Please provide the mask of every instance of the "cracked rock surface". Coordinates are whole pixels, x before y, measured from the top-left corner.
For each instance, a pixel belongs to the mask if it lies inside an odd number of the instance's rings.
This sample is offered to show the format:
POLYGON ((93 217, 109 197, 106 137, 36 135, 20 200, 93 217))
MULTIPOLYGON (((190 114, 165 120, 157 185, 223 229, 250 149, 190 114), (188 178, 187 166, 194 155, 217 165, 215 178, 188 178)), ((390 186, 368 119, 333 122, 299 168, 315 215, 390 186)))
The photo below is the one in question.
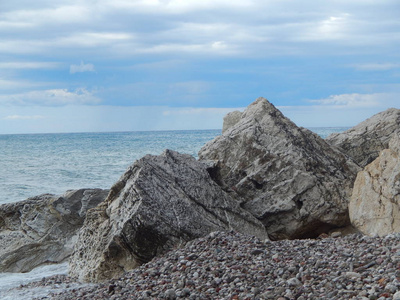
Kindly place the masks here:
POLYGON ((199 152, 199 160, 209 162, 209 172, 219 185, 242 203, 242 207, 250 212, 265 225, 269 235, 272 239, 315 237, 329 229, 349 225, 348 206, 351 194, 351 188, 359 168, 353 161, 334 147, 325 142, 322 138, 308 130, 297 126, 264 98, 259 98, 242 113, 235 117, 234 122, 228 117, 229 124, 221 135, 205 145, 199 152))
POLYGON ((109 190, 95 189, 82 189, 68 191, 61 196, 46 194, 30 198, 26 200, 14 203, 9 203, 0 205, 0 272, 27 272, 38 266, 43 264, 58 263, 63 261, 71 255, 77 232, 82 225, 87 210, 95 206, 106 198, 109 190))
POLYGON ((168 150, 158 156, 148 155, 135 162, 112 188, 107 199, 97 207, 89 211, 70 260, 70 275, 82 281, 97 281, 112 278, 147 262, 153 258, 181 245, 190 240, 204 236, 216 230, 234 230, 264 239, 268 238, 265 228, 255 217, 240 207, 238 202, 225 192, 212 180, 203 163, 197 161, 192 156, 168 150))
POLYGON ((400 109, 390 108, 373 116, 344 132, 331 134, 326 140, 330 144, 338 147, 345 153, 351 157, 359 166, 363 168, 377 158, 380 152, 381 151, 388 148, 389 142, 393 136, 400 133, 400 109))

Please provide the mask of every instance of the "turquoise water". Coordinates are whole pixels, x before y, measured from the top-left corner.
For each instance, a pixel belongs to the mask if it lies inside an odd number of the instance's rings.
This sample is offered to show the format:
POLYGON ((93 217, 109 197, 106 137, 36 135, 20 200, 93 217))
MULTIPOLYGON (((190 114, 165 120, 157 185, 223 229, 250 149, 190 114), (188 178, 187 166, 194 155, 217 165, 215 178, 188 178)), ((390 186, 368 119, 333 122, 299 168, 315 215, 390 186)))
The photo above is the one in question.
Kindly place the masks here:
MULTIPOLYGON (((206 142, 221 134, 221 130, 196 130, 190 131, 127 132, 105 133, 38 134, 0 135, 0 204, 23 200, 29 197, 45 193, 62 194, 68 189, 89 188, 110 188, 133 162, 147 154, 160 154, 167 148, 196 157, 199 150, 206 142)), ((333 128, 310 128, 315 132, 324 137, 333 132, 344 131, 340 126, 333 128)))

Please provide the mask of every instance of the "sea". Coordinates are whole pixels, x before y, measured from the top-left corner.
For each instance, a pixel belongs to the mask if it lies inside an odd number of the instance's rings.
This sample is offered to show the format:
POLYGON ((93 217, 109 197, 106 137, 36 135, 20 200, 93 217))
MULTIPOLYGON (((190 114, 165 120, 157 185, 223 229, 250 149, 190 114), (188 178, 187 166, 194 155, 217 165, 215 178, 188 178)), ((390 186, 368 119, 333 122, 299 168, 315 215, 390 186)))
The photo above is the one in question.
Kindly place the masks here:
MULTIPOLYGON (((186 131, 159 131, 125 132, 75 133, 23 134, 0 134, 0 204, 9 203, 23 200, 33 196, 48 193, 59 195, 70 189, 89 188, 110 188, 133 162, 147 154, 160 155, 166 148, 197 157, 197 153, 204 144, 221 134, 221 130, 188 130, 186 131)), ((17 291, 9 292, 8 289, 40 279, 44 277, 59 274, 66 274, 69 266, 65 263, 60 265, 43 266, 26 273, 0 273, 0 299, 17 299, 22 298, 26 300, 38 295, 38 291, 32 291, 32 295, 18 296, 17 291)), ((335 132, 341 132, 349 128, 341 127, 317 127, 309 129, 324 138, 335 132)))

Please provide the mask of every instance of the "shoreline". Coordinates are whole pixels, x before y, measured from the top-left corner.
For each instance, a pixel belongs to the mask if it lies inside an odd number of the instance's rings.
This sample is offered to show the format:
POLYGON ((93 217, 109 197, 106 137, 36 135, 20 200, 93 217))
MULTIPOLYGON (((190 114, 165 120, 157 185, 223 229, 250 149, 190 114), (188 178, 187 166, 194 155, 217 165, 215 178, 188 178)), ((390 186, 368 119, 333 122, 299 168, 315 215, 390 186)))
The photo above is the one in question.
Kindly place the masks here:
POLYGON ((173 250, 125 274, 119 278, 96 284, 83 284, 80 288, 78 283, 66 276, 55 276, 19 287, 17 290, 27 290, 40 287, 52 290, 48 296, 34 299, 54 299, 58 300, 77 299, 243 299, 371 299, 400 299, 400 234, 393 234, 382 237, 370 237, 359 234, 352 234, 344 237, 319 239, 264 241, 234 232, 213 232, 207 236, 189 242, 182 248, 173 250))

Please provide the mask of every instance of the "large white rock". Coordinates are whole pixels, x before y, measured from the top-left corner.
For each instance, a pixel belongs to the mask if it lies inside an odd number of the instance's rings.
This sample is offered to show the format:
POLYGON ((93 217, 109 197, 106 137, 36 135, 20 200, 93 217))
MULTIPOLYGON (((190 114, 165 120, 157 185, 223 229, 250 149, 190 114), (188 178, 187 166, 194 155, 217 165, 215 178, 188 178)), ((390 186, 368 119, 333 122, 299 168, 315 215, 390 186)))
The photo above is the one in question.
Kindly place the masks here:
POLYGON ((333 228, 349 225, 348 204, 351 194, 351 188, 359 167, 338 150, 327 143, 319 136, 306 129, 298 127, 264 98, 259 98, 244 111, 239 120, 225 130, 223 134, 205 145, 199 152, 199 160, 210 161, 215 165, 210 168, 210 173, 216 182, 228 192, 242 202, 242 206, 263 222, 271 238, 276 239, 314 237, 333 228))
POLYGON ((400 138, 396 134, 389 143, 389 149, 383 150, 378 157, 363 170, 358 173, 354 186, 351 201, 349 207, 350 218, 353 225, 363 233, 372 236, 382 236, 387 234, 400 232, 400 138))

